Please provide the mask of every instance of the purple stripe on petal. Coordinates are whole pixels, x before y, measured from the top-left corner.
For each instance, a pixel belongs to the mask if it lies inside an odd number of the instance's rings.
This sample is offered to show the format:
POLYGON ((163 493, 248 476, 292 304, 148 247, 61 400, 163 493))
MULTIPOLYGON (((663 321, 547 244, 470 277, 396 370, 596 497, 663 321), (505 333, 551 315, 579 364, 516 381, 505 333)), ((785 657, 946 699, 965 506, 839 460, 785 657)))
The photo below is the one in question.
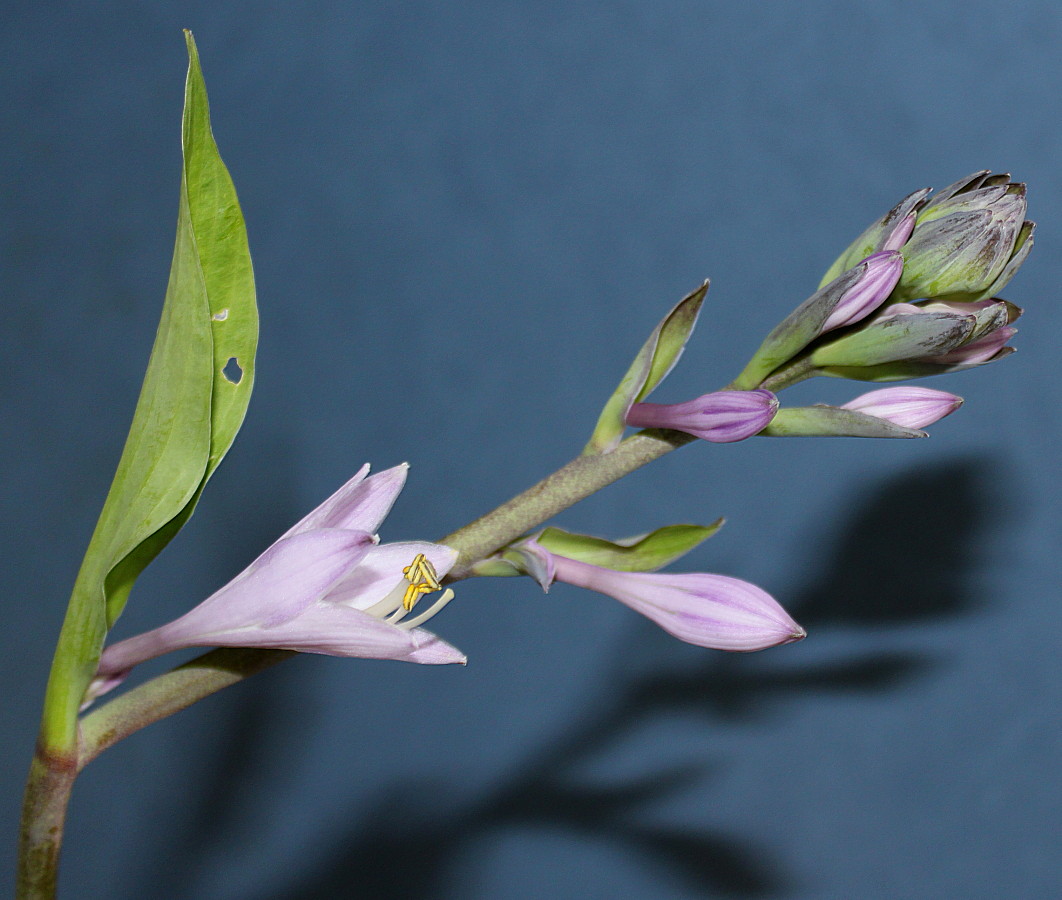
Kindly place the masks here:
POLYGON ((963 403, 962 398, 946 392, 917 386, 902 386, 871 391, 856 398, 840 407, 885 420, 905 428, 920 429, 936 422, 953 412, 963 403))
POLYGON ((778 409, 778 399, 771 391, 762 390, 745 391, 722 391, 710 393, 684 403, 674 404, 641 403, 633 405, 627 416, 627 423, 635 427, 672 429, 685 432, 707 441, 719 443, 740 441, 756 434, 768 425, 778 409))
POLYGON ((612 596, 653 621, 671 634, 688 643, 715 649, 738 651, 758 650, 802 639, 806 633, 770 595, 754 585, 736 578, 705 573, 675 574, 624 573, 555 556, 557 579, 612 596))
POLYGON ((865 267, 865 273, 854 285, 845 292, 822 326, 821 333, 852 324, 866 317, 880 306, 892 292, 903 271, 903 256, 895 250, 888 250, 868 256, 860 265, 865 267))

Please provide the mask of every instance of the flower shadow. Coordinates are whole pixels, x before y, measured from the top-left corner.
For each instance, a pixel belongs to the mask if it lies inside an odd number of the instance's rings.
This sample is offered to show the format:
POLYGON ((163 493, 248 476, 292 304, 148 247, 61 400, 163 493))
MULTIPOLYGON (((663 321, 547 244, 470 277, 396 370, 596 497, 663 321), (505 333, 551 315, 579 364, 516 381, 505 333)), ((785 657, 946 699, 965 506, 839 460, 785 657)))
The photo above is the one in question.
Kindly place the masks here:
MULTIPOLYGON (((354 814, 349 830, 323 849, 316 871, 297 885, 273 894, 269 900, 308 900, 319 897, 367 896, 413 900, 438 896, 455 866, 484 843, 512 829, 536 828, 610 843, 658 868, 663 875, 704 896, 761 897, 785 895, 797 888, 795 875, 753 837, 646 823, 643 810, 706 781, 708 765, 668 768, 640 780, 603 788, 580 783, 579 777, 635 729, 680 713, 707 720, 716 728, 737 728, 744 719, 776 715, 813 693, 885 694, 931 673, 939 660, 908 650, 882 648, 881 632, 938 617, 951 617, 974 612, 980 600, 966 579, 970 557, 977 551, 993 504, 986 472, 977 461, 967 459, 890 478, 853 513, 822 572, 791 608, 805 625, 875 634, 872 650, 788 669, 767 655, 680 654, 677 667, 672 645, 648 640, 650 655, 636 672, 620 668, 607 674, 607 698, 568 732, 540 749, 504 782, 470 805, 449 793, 443 783, 380 790, 371 809, 354 814), (423 797, 434 797, 432 817, 425 816, 423 797), (411 847, 416 847, 416 865, 409 864, 411 847)), ((716 758, 712 765, 728 765, 727 758, 716 758)))

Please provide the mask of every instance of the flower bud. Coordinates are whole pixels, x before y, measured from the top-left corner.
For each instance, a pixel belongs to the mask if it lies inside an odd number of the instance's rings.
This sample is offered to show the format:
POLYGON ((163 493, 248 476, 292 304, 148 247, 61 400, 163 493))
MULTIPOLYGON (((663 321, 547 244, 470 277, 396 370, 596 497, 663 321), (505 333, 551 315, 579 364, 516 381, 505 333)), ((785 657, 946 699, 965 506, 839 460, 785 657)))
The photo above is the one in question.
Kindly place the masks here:
POLYGON ((807 634, 772 597, 757 586, 736 578, 706 573, 654 574, 619 571, 578 561, 550 552, 532 539, 522 542, 523 552, 542 558, 538 568, 548 570, 551 578, 610 596, 643 615, 680 640, 702 647, 731 651, 754 651, 802 640, 807 634))
POLYGON ((820 282, 821 287, 834 279, 842 272, 874 253, 889 250, 900 250, 908 240, 914 228, 917 214, 925 203, 925 199, 933 189, 925 188, 914 192, 906 197, 883 217, 872 224, 838 257, 820 282))
POLYGON ((920 429, 936 422, 955 411, 963 402, 962 398, 946 392, 917 386, 903 386, 876 390, 862 395, 842 405, 842 409, 857 411, 909 429, 920 429))
POLYGON ((1034 224, 1025 220, 1027 205, 1025 184, 1011 183, 1007 175, 991 175, 984 170, 945 189, 918 213, 912 235, 902 250, 905 258, 904 272, 893 296, 895 300, 934 299, 942 298, 964 301, 980 301, 997 294, 1013 276, 1031 250, 1034 224))
POLYGON ((636 403, 627 414, 626 423, 635 427, 672 429, 685 432, 707 441, 721 443, 743 440, 759 432, 770 422, 778 408, 778 400, 774 394, 767 390, 736 391, 724 390, 703 395, 693 400, 677 404, 636 403))
POLYGON ((868 367, 902 360, 917 359, 934 356, 951 351, 968 340, 974 331, 977 317, 949 311, 926 311, 907 304, 899 304, 889 308, 870 323, 837 339, 818 346, 810 356, 811 364, 817 367, 868 367))
POLYGON ((887 307, 870 323, 858 331, 818 348, 811 358, 818 374, 875 382, 895 381, 951 372, 999 360, 1014 351, 1005 344, 1017 332, 1011 325, 1023 311, 1009 302, 996 299, 973 302, 933 301, 916 304, 896 303, 887 307))
POLYGON ((900 253, 890 250, 872 254, 845 271, 810 297, 773 329, 732 385, 747 390, 757 387, 773 371, 790 360, 825 332, 853 324, 870 315, 888 298, 901 275, 903 261, 900 253))

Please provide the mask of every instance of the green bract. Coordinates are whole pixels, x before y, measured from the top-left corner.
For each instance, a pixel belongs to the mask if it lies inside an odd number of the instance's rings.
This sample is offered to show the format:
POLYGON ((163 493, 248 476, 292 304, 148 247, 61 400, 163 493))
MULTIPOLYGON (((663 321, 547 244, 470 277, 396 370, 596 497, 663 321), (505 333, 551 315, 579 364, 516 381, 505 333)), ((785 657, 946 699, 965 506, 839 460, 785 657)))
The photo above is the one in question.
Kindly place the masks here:
POLYGON ((829 406, 812 406, 780 409, 773 420, 760 434, 773 437, 830 436, 867 437, 874 438, 913 438, 926 437, 926 433, 920 430, 903 427, 885 419, 869 415, 853 410, 829 406))
POLYGON ((539 544, 555 554, 590 564, 618 571, 642 572, 658 570, 679 558, 713 535, 722 527, 725 520, 721 518, 707 526, 680 524, 662 527, 648 534, 614 541, 568 532, 555 527, 547 527, 536 539, 539 544))
POLYGON ((925 198, 931 193, 931 188, 924 188, 910 194, 881 218, 868 227, 834 262, 821 280, 819 287, 823 287, 842 273, 870 255, 888 248, 892 239, 896 246, 901 246, 906 238, 906 232, 896 239, 897 232, 910 227, 908 220, 925 204, 925 198))
MULTIPOLYGON (((615 541, 565 531, 555 527, 548 527, 534 537, 535 542, 553 554, 615 571, 638 572, 656 571, 684 555, 717 532, 725 522, 721 518, 707 526, 680 524, 665 526, 650 533, 615 541)), ((525 550, 519 541, 500 555, 474 564, 473 574, 497 577, 530 575, 547 589, 551 580, 542 566, 540 555, 525 550)))
POLYGON ((920 312, 908 315, 901 314, 879 318, 842 337, 819 346, 810 356, 810 363, 816 367, 839 366, 871 366, 903 360, 923 358, 946 352, 960 345, 972 335, 976 324, 975 316, 941 312, 920 312))
POLYGON ((603 409, 590 440, 584 449, 583 455, 591 455, 609 452, 619 444, 625 427, 625 418, 632 405, 644 399, 666 376, 678 361, 696 323, 700 309, 710 285, 706 280, 702 286, 682 299, 657 326, 639 352, 617 388, 603 409))
POLYGON ((175 248, 161 320, 130 430, 117 470, 77 578, 60 639, 46 697, 43 733, 51 747, 73 746, 78 706, 95 668, 106 632, 121 614, 135 579, 187 521, 208 478, 229 448, 243 420, 253 384, 258 325, 254 283, 244 221, 230 177, 220 157, 211 132, 207 97, 194 40, 186 31, 189 58, 182 132, 183 167, 175 248))

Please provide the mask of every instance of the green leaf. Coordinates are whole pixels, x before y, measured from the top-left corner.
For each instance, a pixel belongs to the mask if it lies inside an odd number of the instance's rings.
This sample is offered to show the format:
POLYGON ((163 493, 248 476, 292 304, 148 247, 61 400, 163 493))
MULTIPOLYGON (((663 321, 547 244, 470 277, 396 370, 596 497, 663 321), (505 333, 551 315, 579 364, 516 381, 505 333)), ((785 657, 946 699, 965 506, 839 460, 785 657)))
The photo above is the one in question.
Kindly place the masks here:
POLYGON ((76 715, 84 690, 93 674, 106 633, 121 613, 136 578, 189 518, 208 478, 228 450, 244 418, 253 382, 258 325, 254 286, 245 227, 234 189, 211 134, 207 96, 192 34, 185 32, 189 55, 182 134, 183 168, 174 256, 160 323, 126 444, 76 582, 62 630, 46 698, 43 734, 51 747, 71 747, 76 737, 76 715))
MULTIPOLYGON (((135 579, 175 535, 191 515, 205 484, 229 449, 243 421, 253 387, 258 325, 255 288, 245 224, 232 181, 220 155, 211 130, 207 93, 193 36, 185 31, 189 62, 182 127, 182 143, 184 160, 177 244, 166 302, 173 291, 181 299, 183 311, 209 323, 212 362, 209 399, 209 452, 193 494, 167 522, 141 541, 130 535, 128 543, 136 545, 112 568, 106 579, 109 627, 119 618, 135 579), (173 273, 179 272, 176 285, 173 273)), ((202 402, 202 394, 198 390, 185 393, 191 409, 202 402)), ((142 482, 148 490, 144 504, 150 504, 150 482, 142 482)))
POLYGON ((719 530, 725 521, 721 518, 707 526, 684 524, 666 526, 647 534, 612 542, 604 539, 567 532, 554 527, 548 527, 536 538, 536 542, 552 553, 590 564, 619 571, 637 572, 654 571, 667 565, 685 554, 719 530))
POLYGON ((621 382, 604 407, 590 440, 583 452, 584 456, 610 452, 619 444, 626 426, 625 419, 632 405, 644 399, 666 376, 678 361, 693 330, 710 283, 706 280, 702 286, 681 300, 656 327, 637 355, 621 382))

